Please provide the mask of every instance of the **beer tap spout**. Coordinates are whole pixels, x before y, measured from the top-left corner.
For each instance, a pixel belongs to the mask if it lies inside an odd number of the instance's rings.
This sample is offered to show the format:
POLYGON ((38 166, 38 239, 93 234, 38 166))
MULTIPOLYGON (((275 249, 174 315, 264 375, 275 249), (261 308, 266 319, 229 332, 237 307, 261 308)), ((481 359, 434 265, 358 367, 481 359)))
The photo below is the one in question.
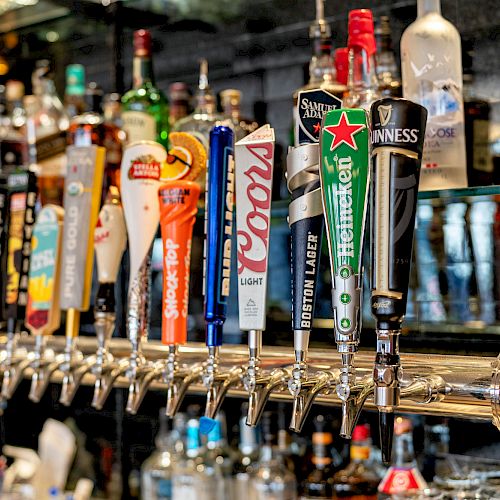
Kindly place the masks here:
POLYGON ((133 415, 137 414, 139 408, 151 384, 156 380, 165 380, 166 367, 165 362, 160 361, 156 363, 143 363, 136 369, 134 377, 129 386, 129 393, 126 408, 127 412, 133 415))
MULTIPOLYGON (((342 402, 342 415, 340 432, 340 436, 346 439, 350 439, 355 426, 356 426, 358 419, 367 398, 373 394, 374 390, 374 383, 371 375, 365 377, 357 383, 354 380, 348 384, 348 392, 344 392, 342 384, 337 385, 337 393, 342 402), (339 388, 342 387, 342 392, 339 393, 339 388)), ((343 375, 341 372, 341 379, 343 375)))
POLYGON ((105 363, 101 366, 95 365, 94 369, 99 370, 95 374, 96 377, 92 402, 91 406, 98 410, 102 410, 107 399, 117 379, 122 376, 125 376, 129 368, 129 358, 119 359, 118 363, 116 360, 108 363, 105 363))
POLYGON ((173 372, 169 372, 167 376, 168 382, 167 395, 166 416, 173 418, 178 411, 188 389, 191 385, 201 380, 203 373, 204 366, 201 363, 193 365, 187 366, 177 369, 173 372))

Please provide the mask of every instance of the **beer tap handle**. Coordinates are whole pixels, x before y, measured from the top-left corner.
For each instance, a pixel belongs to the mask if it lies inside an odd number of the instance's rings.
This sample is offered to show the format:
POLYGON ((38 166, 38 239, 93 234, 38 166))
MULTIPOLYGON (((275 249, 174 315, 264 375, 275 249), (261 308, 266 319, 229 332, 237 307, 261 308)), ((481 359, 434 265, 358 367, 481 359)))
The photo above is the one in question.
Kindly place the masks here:
POLYGON ((329 111, 324 117, 320 144, 321 150, 321 163, 320 174, 324 212, 325 216, 332 277, 332 301, 337 348, 342 358, 340 381, 336 390, 343 403, 343 417, 347 418, 347 413, 352 413, 346 408, 350 395, 350 387, 356 382, 352 359, 358 348, 361 325, 362 273, 362 259, 369 184, 369 138, 366 113, 363 109, 343 109, 329 111))
POLYGON ((398 406, 400 397, 400 379, 399 336, 406 309, 409 275, 421 163, 427 113, 424 107, 404 99, 385 98, 375 102, 371 107, 372 173, 372 294, 371 301, 372 313, 376 320, 377 348, 373 377, 375 385, 374 401, 379 410, 379 417, 382 455, 384 462, 389 463, 391 456, 394 419, 394 410, 398 406))
POLYGON ((292 199, 289 208, 289 223, 291 231, 292 301, 292 326, 294 334, 295 363, 292 377, 289 383, 290 392, 295 396, 299 396, 301 383, 306 376, 306 366, 309 338, 313 323, 317 281, 324 223, 319 176, 319 147, 318 143, 323 115, 328 111, 341 106, 341 101, 324 90, 301 91, 298 95, 296 133, 296 147, 290 148, 287 159, 287 183, 292 199))
POLYGON ((245 382, 246 388, 250 393, 255 387, 255 382, 259 366, 259 360, 262 343, 262 333, 265 329, 266 321, 266 307, 269 241, 275 136, 274 131, 269 125, 265 125, 237 143, 235 149, 236 197, 238 201, 236 208, 238 274, 238 292, 240 329, 248 332, 249 360, 245 382))
POLYGON ((78 336, 80 324, 80 312, 89 310, 94 257, 93 236, 97 221, 101 197, 105 157, 105 148, 95 146, 68 146, 67 151, 67 171, 64 196, 65 222, 63 230, 60 299, 61 309, 66 310, 66 338, 65 361, 61 368, 64 374, 60 402, 65 405, 69 405, 78 387, 71 371, 80 367, 82 360, 76 357, 73 340, 78 336), (75 361, 79 366, 74 366, 75 361))

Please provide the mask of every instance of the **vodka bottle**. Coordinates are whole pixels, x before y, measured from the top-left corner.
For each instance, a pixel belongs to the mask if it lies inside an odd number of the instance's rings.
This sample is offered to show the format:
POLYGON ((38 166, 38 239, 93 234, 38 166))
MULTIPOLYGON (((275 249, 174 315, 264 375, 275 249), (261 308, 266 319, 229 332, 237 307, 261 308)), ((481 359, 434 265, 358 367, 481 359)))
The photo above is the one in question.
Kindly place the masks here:
POLYGON ((419 103, 428 109, 428 117, 420 183, 420 190, 425 191, 438 189, 465 188, 467 184, 462 83, 461 45, 460 36, 456 28, 448 21, 441 16, 440 0, 418 0, 418 18, 404 32, 401 41, 403 92, 404 97, 419 103))

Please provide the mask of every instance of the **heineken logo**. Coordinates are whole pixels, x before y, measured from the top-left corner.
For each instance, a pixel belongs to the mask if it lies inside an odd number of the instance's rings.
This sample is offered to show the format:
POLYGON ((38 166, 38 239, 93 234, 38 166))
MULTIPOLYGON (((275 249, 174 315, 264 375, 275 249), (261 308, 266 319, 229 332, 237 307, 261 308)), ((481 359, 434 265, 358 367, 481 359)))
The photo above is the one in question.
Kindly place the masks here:
POLYGON ((338 173, 338 187, 336 194, 338 198, 339 214, 339 220, 338 229, 339 241, 337 247, 338 257, 354 257, 353 211, 352 206, 353 202, 352 193, 352 160, 350 156, 345 158, 339 158, 335 155, 334 160, 336 164, 338 173))
POLYGON ((332 136, 332 141, 330 145, 330 151, 333 151, 341 145, 345 144, 357 152, 358 147, 354 136, 362 130, 366 128, 366 124, 352 124, 350 123, 346 112, 342 112, 339 121, 336 125, 331 125, 323 127, 325 131, 332 136))

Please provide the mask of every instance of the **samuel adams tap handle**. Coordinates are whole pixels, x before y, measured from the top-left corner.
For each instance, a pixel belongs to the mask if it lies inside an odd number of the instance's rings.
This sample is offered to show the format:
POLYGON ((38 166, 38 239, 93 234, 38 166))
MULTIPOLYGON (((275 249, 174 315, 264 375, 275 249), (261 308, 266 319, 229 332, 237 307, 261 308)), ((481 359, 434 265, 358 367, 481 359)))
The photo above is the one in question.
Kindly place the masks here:
POLYGON ((373 171, 372 176, 372 296, 371 300, 372 312, 376 320, 377 352, 374 368, 375 402, 379 410, 382 454, 384 462, 390 462, 393 434, 394 410, 399 404, 400 389, 399 385, 400 363, 398 342, 402 322, 405 316, 420 170, 427 113, 425 108, 408 100, 387 98, 375 102, 371 108, 371 129, 373 171))
POLYGON ((360 109, 332 110, 325 115, 322 128, 321 145, 321 163, 320 174, 332 276, 332 303, 334 312, 335 336, 338 350, 342 355, 341 383, 337 390, 343 402, 349 395, 349 386, 354 380, 352 358, 358 347, 361 328, 362 268, 362 260, 369 181, 369 137, 366 112, 360 109))
POLYGON ((326 112, 341 106, 341 100, 323 90, 301 91, 298 96, 296 132, 296 147, 290 148, 287 159, 287 183, 292 200, 289 206, 289 223, 291 231, 292 303, 292 325, 294 336, 295 363, 292 378, 289 383, 291 394, 298 395, 301 385, 301 380, 305 374, 307 353, 314 312, 316 289, 324 221, 319 175, 319 148, 318 144, 322 118, 326 112))

